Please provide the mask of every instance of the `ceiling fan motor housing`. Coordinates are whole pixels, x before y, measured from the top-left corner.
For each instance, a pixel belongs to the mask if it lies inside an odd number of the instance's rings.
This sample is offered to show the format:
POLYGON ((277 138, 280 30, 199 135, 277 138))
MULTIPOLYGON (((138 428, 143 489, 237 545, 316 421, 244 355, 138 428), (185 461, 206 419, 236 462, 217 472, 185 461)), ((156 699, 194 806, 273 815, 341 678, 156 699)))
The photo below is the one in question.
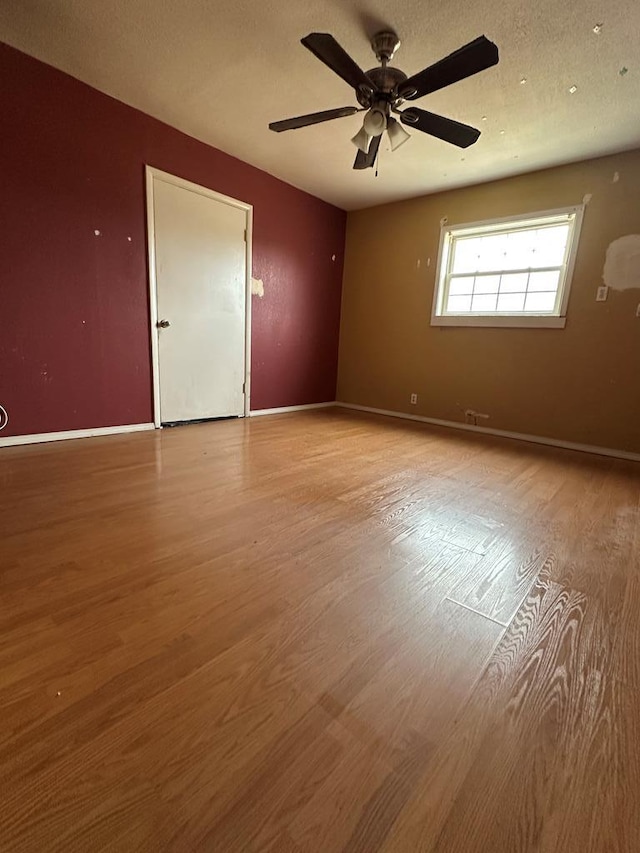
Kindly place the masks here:
POLYGON ((372 49, 381 65, 364 72, 371 81, 373 92, 364 87, 359 87, 356 91, 357 99, 362 106, 368 108, 381 100, 393 105, 397 99, 396 93, 400 85, 407 80, 407 76, 398 69, 390 67, 387 64, 401 43, 397 34, 391 31, 382 31, 375 35, 371 42, 372 49))
POLYGON ((356 90, 356 95, 359 102, 363 107, 368 107, 377 100, 384 100, 394 104, 398 100, 397 93, 399 86, 407 80, 407 75, 400 70, 392 67, 387 66, 385 67, 376 67, 365 72, 367 76, 371 81, 374 93, 363 89, 356 90))

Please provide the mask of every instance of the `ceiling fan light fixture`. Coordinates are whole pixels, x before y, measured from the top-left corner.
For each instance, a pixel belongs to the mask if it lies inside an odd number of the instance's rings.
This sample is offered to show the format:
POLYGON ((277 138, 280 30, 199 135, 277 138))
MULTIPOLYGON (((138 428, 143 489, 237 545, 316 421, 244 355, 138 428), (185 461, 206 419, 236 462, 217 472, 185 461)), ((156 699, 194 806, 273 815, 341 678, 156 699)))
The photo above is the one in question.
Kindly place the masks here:
POLYGON ((366 154, 368 151, 371 137, 367 133, 363 126, 358 132, 351 140, 354 145, 361 151, 366 154))
MULTIPOLYGON (((298 116, 268 124, 271 131, 279 132, 288 131, 354 115, 356 112, 365 111, 363 125, 351 140, 358 150, 353 166, 356 171, 375 167, 383 133, 388 130, 391 149, 396 150, 410 137, 402 126, 412 126, 418 131, 460 148, 467 148, 478 140, 480 133, 478 129, 449 118, 415 107, 399 110, 405 100, 416 100, 495 66, 499 61, 499 47, 483 35, 469 42, 443 58, 409 77, 403 71, 388 64, 399 43, 397 35, 389 29, 373 36, 371 43, 381 67, 364 72, 330 33, 313 32, 301 39, 301 43, 320 61, 352 88, 359 106, 346 106, 298 116), (391 114, 398 115, 401 126, 392 118, 391 114)), ((623 75, 627 70, 625 66, 619 73, 623 75)))
POLYGON ((363 128, 366 133, 371 137, 381 135, 387 127, 387 117, 383 109, 375 106, 368 110, 364 117, 363 128))
POLYGON ((390 118, 388 122, 387 131, 388 133, 391 150, 394 151, 412 137, 394 118, 390 118))

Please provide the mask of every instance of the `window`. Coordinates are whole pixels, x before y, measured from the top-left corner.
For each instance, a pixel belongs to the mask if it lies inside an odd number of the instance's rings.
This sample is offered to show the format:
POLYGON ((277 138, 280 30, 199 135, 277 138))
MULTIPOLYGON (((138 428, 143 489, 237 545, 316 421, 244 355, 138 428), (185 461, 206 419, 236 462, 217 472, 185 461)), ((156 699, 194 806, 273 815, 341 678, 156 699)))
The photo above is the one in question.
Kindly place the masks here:
POLYGON ((432 325, 521 326, 564 327, 567 301, 583 210, 583 206, 494 221, 442 227, 437 280, 432 317, 432 325))

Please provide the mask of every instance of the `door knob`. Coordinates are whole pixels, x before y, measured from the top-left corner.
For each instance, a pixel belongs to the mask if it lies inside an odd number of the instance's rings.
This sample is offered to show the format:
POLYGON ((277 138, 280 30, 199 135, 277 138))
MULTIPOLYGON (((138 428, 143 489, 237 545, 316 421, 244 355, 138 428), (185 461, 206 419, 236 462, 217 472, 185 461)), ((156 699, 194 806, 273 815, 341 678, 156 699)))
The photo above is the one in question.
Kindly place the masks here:
POLYGON ((170 322, 165 319, 161 319, 163 320, 159 320, 156 324, 157 328, 167 328, 170 326, 170 322))

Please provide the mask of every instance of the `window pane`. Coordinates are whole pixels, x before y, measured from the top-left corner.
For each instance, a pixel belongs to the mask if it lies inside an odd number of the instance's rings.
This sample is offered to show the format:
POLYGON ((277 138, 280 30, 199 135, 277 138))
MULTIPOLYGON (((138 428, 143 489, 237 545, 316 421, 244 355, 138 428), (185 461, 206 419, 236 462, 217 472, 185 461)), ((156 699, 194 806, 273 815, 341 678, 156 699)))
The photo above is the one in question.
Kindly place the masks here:
POLYGON ((519 273, 517 274, 508 274, 501 276, 500 293, 525 292, 527 288, 528 273, 519 273))
POLYGON ((475 294, 496 293, 499 291, 500 275, 485 275, 476 277, 474 292, 475 294))
POLYGON ((512 232, 507 242, 505 260, 502 269, 525 269, 534 265, 534 251, 536 243, 536 230, 531 230, 512 232))
POLYGON ((466 277, 452 277, 450 281, 449 292, 450 295, 455 295, 470 294, 473 292, 474 276, 468 276, 466 277))
POLYGON ((505 263, 509 234, 497 234, 483 237, 477 267, 478 271, 492 271, 505 269, 505 263))
POLYGON ((524 308, 525 294, 523 293, 501 293, 498 298, 497 309, 500 312, 522 312, 524 308))
POLYGON ((527 294, 524 311, 529 312, 546 312, 553 311, 555 304, 556 296, 556 292, 532 292, 527 294))
POLYGON ((534 260, 533 267, 559 266, 563 263, 566 245, 569 232, 569 224, 563 224, 562 225, 544 228, 536 230, 536 243, 535 250, 533 254, 534 260))
POLYGON ((449 295, 446 311, 451 312, 469 312, 471 308, 471 295, 464 296, 459 296, 449 295))
POLYGON ((494 312, 496 309, 497 294, 491 295, 474 295, 472 302, 472 311, 477 312, 494 312))
POLYGON ((480 256, 482 242, 482 238, 456 238, 454 244, 454 253, 453 262, 451 268, 452 273, 464 273, 475 272, 478 267, 478 260, 480 256))
POLYGON ((529 279, 528 291, 553 291, 557 290, 560 272, 560 271, 555 271, 535 272, 531 273, 529 279))

